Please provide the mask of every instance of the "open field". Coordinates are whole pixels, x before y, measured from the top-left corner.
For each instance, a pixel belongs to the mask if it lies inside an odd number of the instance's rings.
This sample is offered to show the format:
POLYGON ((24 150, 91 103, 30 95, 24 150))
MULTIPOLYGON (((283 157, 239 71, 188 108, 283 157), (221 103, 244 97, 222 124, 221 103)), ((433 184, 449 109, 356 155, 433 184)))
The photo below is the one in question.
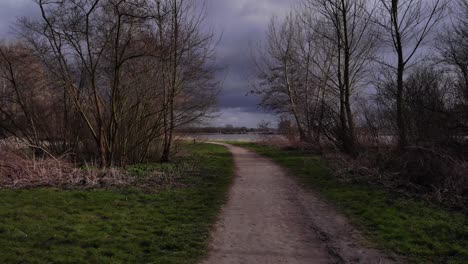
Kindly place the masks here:
POLYGON ((369 239, 376 247, 408 258, 410 263, 465 263, 468 259, 468 226, 462 213, 450 211, 433 204, 420 200, 411 199, 387 192, 377 187, 362 183, 343 183, 331 178, 325 162, 317 156, 294 150, 283 150, 251 143, 233 143, 240 146, 246 147, 274 160, 294 174, 303 186, 318 191, 322 196, 335 205, 350 218, 355 225, 364 232, 369 239))
MULTIPOLYGON (((210 230, 223 203, 230 185, 233 166, 231 155, 224 147, 205 144, 187 145, 188 151, 194 154, 184 159, 197 158, 200 171, 193 172, 192 176, 182 179, 182 187, 153 192, 138 189, 100 190, 64 190, 48 188, 42 188, 22 190, 0 190, 0 262, 5 263, 195 263, 205 254, 210 230)), ((160 164, 138 165, 129 169, 133 173, 143 173, 163 169, 160 164)), ((177 166, 177 161, 169 166, 177 166)))

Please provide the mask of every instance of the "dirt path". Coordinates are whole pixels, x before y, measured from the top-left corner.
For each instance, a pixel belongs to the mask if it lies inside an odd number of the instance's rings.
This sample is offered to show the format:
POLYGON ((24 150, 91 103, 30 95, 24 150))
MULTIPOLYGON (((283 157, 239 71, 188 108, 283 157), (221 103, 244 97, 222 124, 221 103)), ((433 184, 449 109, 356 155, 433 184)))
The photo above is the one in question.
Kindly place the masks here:
POLYGON ((350 226, 346 220, 332 208, 312 193, 303 191, 293 178, 286 175, 283 169, 271 161, 245 149, 227 145, 234 155, 237 170, 234 184, 230 193, 228 202, 215 229, 210 247, 209 257, 202 264, 273 264, 286 263, 290 264, 333 263, 393 263, 378 252, 363 246, 363 240, 357 231, 350 226))

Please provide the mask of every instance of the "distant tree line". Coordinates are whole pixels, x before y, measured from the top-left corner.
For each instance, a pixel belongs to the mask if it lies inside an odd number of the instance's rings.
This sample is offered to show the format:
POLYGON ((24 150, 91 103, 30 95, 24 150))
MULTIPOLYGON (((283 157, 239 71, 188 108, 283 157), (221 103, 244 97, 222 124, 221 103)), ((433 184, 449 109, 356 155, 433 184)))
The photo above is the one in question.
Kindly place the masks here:
POLYGON ((205 8, 188 0, 69 0, 65 1, 45 0, 33 0, 42 15, 38 20, 23 18, 19 20, 17 28, 17 40, 0 43, 0 131, 3 137, 16 136, 35 148, 59 155, 72 154, 79 158, 96 160, 102 167, 143 161, 151 157, 166 161, 170 160, 175 128, 194 123, 212 114, 220 86, 214 77, 217 69, 213 67, 214 35, 204 30, 205 8))
POLYGON ((232 134, 255 133, 260 133, 277 131, 268 127, 260 126, 256 128, 238 127, 231 125, 227 125, 219 127, 213 126, 197 126, 183 127, 177 130, 178 133, 183 134, 208 134, 212 133, 219 134, 232 134))

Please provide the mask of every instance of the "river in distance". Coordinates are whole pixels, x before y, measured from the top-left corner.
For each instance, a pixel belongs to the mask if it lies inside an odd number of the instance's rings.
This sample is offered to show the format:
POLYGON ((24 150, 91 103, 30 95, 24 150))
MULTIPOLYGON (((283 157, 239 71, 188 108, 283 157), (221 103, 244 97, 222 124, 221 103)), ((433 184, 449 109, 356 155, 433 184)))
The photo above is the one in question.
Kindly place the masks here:
POLYGON ((272 135, 248 133, 244 134, 193 134, 185 137, 190 139, 194 139, 198 141, 221 141, 242 142, 257 142, 266 140, 273 137, 277 137, 279 135, 272 135))

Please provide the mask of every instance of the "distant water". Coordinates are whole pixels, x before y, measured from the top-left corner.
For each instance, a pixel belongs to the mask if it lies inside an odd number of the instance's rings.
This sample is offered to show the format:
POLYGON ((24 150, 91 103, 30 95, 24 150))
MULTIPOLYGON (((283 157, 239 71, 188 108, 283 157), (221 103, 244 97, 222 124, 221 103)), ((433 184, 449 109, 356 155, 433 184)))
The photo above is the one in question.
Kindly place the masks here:
POLYGON ((276 135, 272 135, 252 134, 194 134, 187 137, 189 138, 193 138, 200 141, 226 141, 247 142, 256 142, 264 140, 273 137, 278 136, 276 135))

